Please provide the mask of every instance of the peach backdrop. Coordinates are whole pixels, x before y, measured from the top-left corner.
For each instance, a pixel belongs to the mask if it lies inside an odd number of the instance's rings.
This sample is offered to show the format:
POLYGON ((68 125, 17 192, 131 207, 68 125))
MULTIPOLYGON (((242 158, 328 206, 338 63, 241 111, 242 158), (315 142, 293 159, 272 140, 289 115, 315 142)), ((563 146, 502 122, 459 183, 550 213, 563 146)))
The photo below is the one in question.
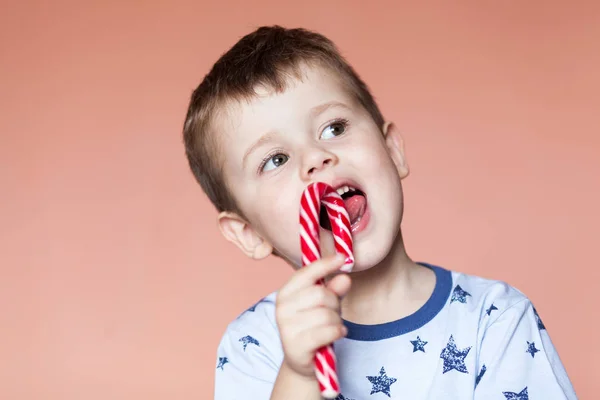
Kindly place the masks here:
POLYGON ((216 347, 227 322, 255 300, 279 286, 292 272, 280 262, 251 263, 221 238, 216 228, 213 210, 188 171, 179 134, 190 93, 216 58, 241 36, 259 25, 275 23, 316 29, 332 37, 374 90, 387 117, 396 121, 405 132, 412 175, 406 182, 407 214, 404 226, 411 256, 457 270, 505 280, 525 292, 536 304, 581 398, 593 399, 600 390, 597 338, 600 150, 600 10, 599 3, 553 2, 382 2, 360 9, 363 2, 307 1, 292 3, 259 0, 252 5, 247 1, 98 1, 3 2, 1 17, 0 108, 0 268, 0 399, 212 399, 216 347))

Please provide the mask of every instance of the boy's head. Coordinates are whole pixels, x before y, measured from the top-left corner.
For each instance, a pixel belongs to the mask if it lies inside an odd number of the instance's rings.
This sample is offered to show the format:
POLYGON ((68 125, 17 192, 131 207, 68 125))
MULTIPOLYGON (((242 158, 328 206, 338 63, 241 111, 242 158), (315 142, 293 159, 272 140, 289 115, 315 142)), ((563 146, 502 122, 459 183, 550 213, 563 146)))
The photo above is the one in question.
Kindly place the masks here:
MULTIPOLYGON (((356 270, 369 268, 388 254, 397 236, 402 215, 402 194, 400 180, 408 174, 401 138, 395 126, 386 122, 368 89, 352 68, 341 56, 332 42, 319 34, 301 29, 286 29, 278 26, 261 28, 244 37, 220 58, 192 95, 184 127, 185 148, 192 172, 219 212, 219 225, 223 234, 249 256, 259 260, 273 252, 300 266, 299 225, 299 202, 302 191, 311 181, 323 181, 341 190, 346 186, 352 189, 344 196, 353 223, 356 270)), ((321 234, 323 253, 331 252, 333 248, 332 236, 321 234)))

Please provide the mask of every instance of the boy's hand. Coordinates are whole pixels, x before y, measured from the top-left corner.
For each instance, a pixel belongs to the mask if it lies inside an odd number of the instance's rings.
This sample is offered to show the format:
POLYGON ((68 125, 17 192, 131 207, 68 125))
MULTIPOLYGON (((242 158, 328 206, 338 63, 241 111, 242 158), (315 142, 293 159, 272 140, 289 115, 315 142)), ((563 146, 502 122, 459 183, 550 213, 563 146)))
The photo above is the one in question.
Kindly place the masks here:
POLYGON ((321 347, 329 344, 346 335, 346 329, 342 321, 340 313, 340 298, 348 292, 351 283, 348 275, 340 274, 334 277, 324 285, 317 285, 318 281, 338 271, 344 261, 344 256, 336 255, 329 257, 323 258, 296 271, 292 277, 279 291, 276 302, 276 318, 284 352, 284 366, 304 377, 315 378, 314 367, 314 359, 316 351, 321 347))

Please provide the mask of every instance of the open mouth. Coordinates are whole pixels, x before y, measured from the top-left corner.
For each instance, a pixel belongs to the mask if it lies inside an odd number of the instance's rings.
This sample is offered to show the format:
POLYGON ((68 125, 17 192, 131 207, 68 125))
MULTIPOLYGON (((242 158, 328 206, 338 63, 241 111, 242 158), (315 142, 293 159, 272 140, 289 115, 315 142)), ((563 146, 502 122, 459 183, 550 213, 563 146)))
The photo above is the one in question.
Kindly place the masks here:
MULTIPOLYGON (((348 212, 350 223, 353 226, 359 223, 366 210, 367 202, 365 194, 360 189, 350 186, 344 185, 337 188, 337 192, 341 197, 348 212)), ((322 206, 320 210, 320 224, 322 228, 331 231, 331 225, 325 207, 322 206)))

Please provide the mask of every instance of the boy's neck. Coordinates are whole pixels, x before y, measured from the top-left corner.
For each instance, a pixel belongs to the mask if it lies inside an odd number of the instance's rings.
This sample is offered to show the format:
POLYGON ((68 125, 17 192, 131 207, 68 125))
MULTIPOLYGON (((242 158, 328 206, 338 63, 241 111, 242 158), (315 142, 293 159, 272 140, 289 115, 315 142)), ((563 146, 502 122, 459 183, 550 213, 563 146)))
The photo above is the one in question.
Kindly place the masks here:
POLYGON ((435 275, 433 271, 414 262, 406 253, 401 233, 399 233, 396 242, 387 257, 377 265, 365 271, 351 273, 352 285, 350 291, 344 298, 342 302, 342 316, 349 321, 361 324, 377 324, 397 320, 413 313, 423 306, 432 294, 436 281, 435 275))

